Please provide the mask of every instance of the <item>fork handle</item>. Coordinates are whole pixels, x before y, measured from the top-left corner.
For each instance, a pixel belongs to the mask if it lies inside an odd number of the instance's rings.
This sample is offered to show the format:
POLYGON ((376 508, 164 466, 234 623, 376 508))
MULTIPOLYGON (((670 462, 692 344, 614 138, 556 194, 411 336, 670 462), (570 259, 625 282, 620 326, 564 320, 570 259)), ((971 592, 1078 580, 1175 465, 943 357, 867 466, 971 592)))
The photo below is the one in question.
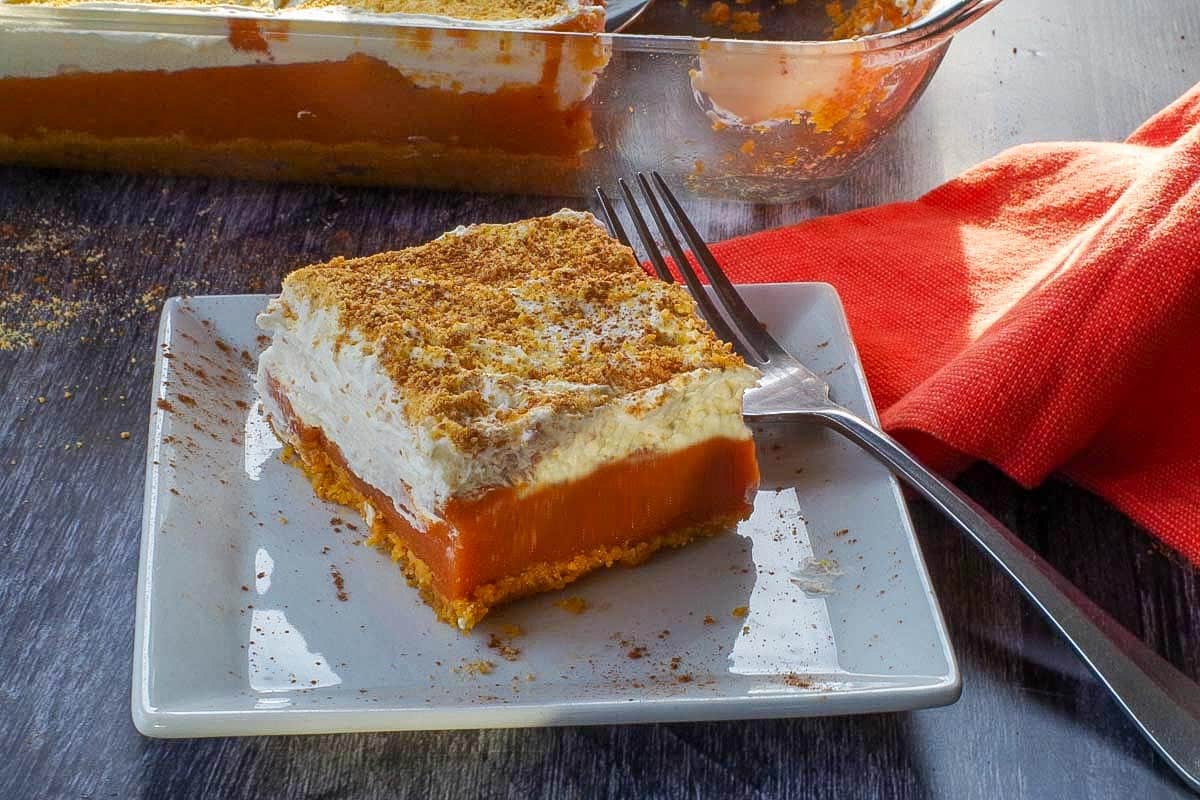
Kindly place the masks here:
POLYGON ((1071 645, 1158 752, 1194 791, 1200 792, 1200 687, 1112 618, 1014 534, 960 490, 921 465, 910 452, 885 433, 845 409, 835 407, 814 412, 821 422, 849 438, 884 464, 929 501, 974 541, 1015 583, 1071 645))

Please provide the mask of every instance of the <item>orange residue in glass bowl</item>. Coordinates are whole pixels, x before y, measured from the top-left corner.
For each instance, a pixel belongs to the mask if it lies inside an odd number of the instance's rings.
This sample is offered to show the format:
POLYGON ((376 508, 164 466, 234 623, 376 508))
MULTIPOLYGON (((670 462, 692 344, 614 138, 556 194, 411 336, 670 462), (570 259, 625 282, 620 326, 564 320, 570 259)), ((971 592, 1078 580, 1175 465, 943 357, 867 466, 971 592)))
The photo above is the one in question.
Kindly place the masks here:
POLYGON ((840 0, 826 3, 825 10, 832 23, 831 39, 847 39, 869 34, 888 31, 910 24, 925 13, 933 0, 907 0, 902 4, 898 4, 892 0, 857 0, 849 8, 845 8, 840 0))

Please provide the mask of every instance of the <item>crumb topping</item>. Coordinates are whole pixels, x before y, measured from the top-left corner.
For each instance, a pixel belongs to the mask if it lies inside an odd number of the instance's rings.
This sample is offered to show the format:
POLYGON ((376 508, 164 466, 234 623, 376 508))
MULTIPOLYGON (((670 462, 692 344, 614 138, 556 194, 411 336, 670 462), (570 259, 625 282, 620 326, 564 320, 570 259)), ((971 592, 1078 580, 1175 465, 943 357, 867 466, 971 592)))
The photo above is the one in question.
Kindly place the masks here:
POLYGON ((745 369, 743 361, 702 322, 686 289, 646 276, 629 249, 611 238, 590 214, 566 211, 509 225, 480 225, 458 229, 422 246, 351 260, 341 258, 295 271, 285 279, 281 313, 287 318, 297 313, 287 300, 299 297, 315 307, 337 310, 340 332, 335 347, 355 346, 364 356, 374 356, 405 401, 405 413, 411 421, 432 421, 434 435, 447 437, 459 448, 472 453, 502 444, 514 421, 537 414, 584 414, 608 403, 642 392, 651 408, 655 400, 650 390, 678 375, 696 370, 745 369))
POLYGON ((490 21, 525 19, 548 19, 565 15, 572 12, 572 5, 564 0, 305 0, 301 3, 290 3, 308 8, 331 6, 350 7, 376 13, 392 14, 396 13, 448 17, 459 19, 490 21))

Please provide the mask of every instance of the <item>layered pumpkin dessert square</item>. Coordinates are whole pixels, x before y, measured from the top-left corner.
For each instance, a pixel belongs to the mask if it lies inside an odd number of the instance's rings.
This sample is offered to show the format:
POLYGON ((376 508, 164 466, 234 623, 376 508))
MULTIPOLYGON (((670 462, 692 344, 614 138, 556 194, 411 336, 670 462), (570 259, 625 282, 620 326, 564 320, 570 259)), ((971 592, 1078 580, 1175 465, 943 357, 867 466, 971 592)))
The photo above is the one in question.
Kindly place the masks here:
POLYGON ((265 414, 285 446, 285 455, 306 473, 319 497, 356 508, 369 525, 369 541, 389 552, 440 619, 465 632, 500 602, 561 587, 593 570, 617 564, 636 565, 658 550, 728 529, 749 515, 758 480, 754 443, 742 417, 742 395, 758 377, 700 318, 686 289, 647 277, 630 249, 616 241, 588 213, 566 211, 513 224, 460 227, 423 246, 356 259, 339 258, 292 272, 257 322, 272 340, 259 360, 258 381, 265 414))

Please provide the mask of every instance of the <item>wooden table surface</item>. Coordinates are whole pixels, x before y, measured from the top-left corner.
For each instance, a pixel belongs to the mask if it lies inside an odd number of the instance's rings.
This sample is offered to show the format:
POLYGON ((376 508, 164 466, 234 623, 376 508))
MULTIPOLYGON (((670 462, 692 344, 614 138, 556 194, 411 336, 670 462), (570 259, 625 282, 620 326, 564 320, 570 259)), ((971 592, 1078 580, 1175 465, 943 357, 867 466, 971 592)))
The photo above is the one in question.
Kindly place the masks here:
MULTIPOLYGON (((563 200, 287 186, 0 169, 0 319, 10 325, 50 311, 76 319, 36 331, 39 346, 0 353, 0 797, 473 797, 477 796, 1042 798, 1186 796, 1186 792, 1072 655, 1003 578, 926 506, 914 502, 916 525, 964 672, 963 698, 951 708, 852 718, 665 725, 173 741, 145 740, 131 726, 129 705, 134 603, 149 392, 158 304, 164 294, 270 291, 291 268, 338 254, 361 254, 417 242, 462 222, 510 220, 559 208, 563 200)), ((915 111, 865 168, 817 200, 782 208, 693 204, 710 238, 918 194, 1010 144, 1047 139, 1121 137, 1200 78, 1200 6, 1192 0, 1008 0, 959 38, 915 111)), ((1025 492, 989 468, 977 467, 959 482, 1121 621, 1194 677, 1200 672, 1200 632, 1196 572, 1102 502, 1061 482, 1025 492)))

